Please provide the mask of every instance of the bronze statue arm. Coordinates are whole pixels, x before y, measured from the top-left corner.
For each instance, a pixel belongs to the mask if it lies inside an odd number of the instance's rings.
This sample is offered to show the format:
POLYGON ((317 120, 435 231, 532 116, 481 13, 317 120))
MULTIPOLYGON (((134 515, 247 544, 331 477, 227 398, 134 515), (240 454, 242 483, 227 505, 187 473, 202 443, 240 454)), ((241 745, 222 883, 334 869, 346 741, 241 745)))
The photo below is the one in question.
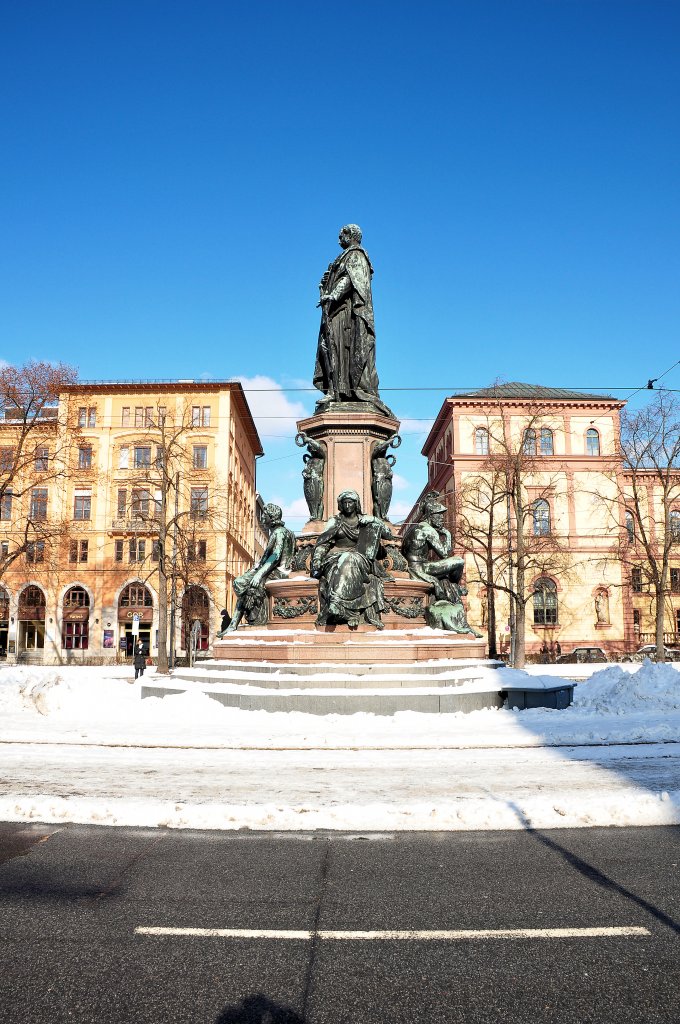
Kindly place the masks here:
POLYGON ((331 292, 326 293, 322 292, 320 298, 320 303, 328 302, 337 303, 348 294, 352 292, 352 283, 348 275, 342 275, 331 292))

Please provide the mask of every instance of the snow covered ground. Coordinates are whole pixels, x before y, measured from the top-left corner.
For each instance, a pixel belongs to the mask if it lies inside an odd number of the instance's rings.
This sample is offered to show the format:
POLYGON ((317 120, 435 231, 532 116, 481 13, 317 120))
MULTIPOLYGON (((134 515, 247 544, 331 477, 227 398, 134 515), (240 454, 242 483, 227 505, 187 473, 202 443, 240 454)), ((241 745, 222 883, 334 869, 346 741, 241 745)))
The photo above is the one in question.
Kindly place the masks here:
MULTIPOLYGON (((675 665, 641 665, 610 665, 578 683, 574 705, 566 710, 489 711, 436 715, 402 712, 392 716, 250 712, 225 707, 197 692, 143 701, 129 668, 0 667, 0 820, 74 821, 193 828, 345 829, 362 830, 555 827, 680 823, 680 675, 675 665)), ((537 665, 530 673, 554 684, 554 672, 537 665)), ((503 668, 499 673, 505 685, 525 676, 503 668)))

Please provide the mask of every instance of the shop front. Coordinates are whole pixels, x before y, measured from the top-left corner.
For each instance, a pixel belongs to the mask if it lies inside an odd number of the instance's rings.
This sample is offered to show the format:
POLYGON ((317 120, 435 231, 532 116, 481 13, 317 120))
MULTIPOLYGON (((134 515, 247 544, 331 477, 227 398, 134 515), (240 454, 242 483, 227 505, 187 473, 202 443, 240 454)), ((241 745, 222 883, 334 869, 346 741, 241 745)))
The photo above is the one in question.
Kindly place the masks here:
POLYGON ((20 593, 18 607, 18 656, 27 655, 36 660, 42 660, 45 643, 45 618, 46 600, 43 591, 37 585, 29 585, 20 593))
POLYGON ((153 598, 150 590, 142 584, 130 584, 122 591, 118 605, 119 641, 120 652, 131 658, 133 654, 135 633, 134 626, 138 625, 138 636, 147 654, 151 654, 151 633, 153 621, 153 598))

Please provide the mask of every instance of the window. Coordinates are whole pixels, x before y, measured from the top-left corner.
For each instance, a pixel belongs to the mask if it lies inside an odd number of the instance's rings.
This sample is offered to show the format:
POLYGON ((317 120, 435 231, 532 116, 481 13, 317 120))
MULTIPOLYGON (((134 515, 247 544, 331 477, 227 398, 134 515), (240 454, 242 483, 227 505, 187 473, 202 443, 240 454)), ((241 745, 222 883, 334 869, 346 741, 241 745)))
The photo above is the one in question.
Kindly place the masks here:
POLYGON ((670 568, 670 580, 671 592, 676 594, 680 592, 680 569, 676 568, 670 568))
POLYGON ((589 428, 586 433, 586 453, 591 456, 600 456, 600 439, 598 431, 593 428, 589 428))
POLYGON ((45 447, 38 447, 35 451, 35 460, 34 467, 36 472, 45 472, 48 470, 49 458, 49 450, 45 447))
POLYGON ((636 540, 635 529, 635 522, 633 514, 630 510, 625 510, 625 527, 627 535, 627 540, 629 544, 634 544, 636 540))
POLYGON ((640 610, 634 608, 633 613, 633 622, 634 632, 639 633, 640 630, 641 616, 640 610))
POLYGON ((91 492, 84 492, 80 493, 76 492, 74 496, 74 520, 89 520, 91 515, 91 492))
POLYGON ((88 446, 86 447, 79 447, 78 452, 78 466, 79 470, 90 470, 92 467, 92 448, 88 446))
POLYGON ((151 447, 134 447, 134 469, 145 468, 150 468, 151 464, 151 447))
POLYGON ((44 563, 45 541, 38 541, 28 542, 26 548, 26 561, 30 563, 44 563))
POLYGON ((193 468, 203 470, 207 469, 207 446, 193 446, 193 468))
POLYGON ((534 536, 545 536, 549 535, 551 531, 550 514, 550 507, 547 501, 543 499, 538 499, 532 503, 533 531, 534 536))
POLYGON ((191 503, 190 507, 192 518, 205 518, 208 510, 208 488, 191 488, 191 503))
POLYGON ((556 625, 558 608, 556 583, 547 578, 540 578, 536 583, 533 596, 534 620, 534 625, 556 625))
POLYGON ((129 448, 126 446, 122 446, 119 450, 119 462, 118 469, 128 469, 129 465, 129 448))
POLYGON ((158 422, 159 426, 164 425, 166 420, 167 410, 166 406, 158 406, 158 422))
POLYGON ((115 540, 114 553, 114 558, 115 562, 123 562, 124 545, 124 541, 120 539, 115 540))
POLYGON ((674 544, 680 542, 680 510, 671 510, 669 516, 669 524, 671 540, 674 544))
POLYGON ((80 407, 78 411, 78 427, 86 427, 87 423, 87 409, 84 407, 80 407))
POLYGON ((121 427, 130 427, 130 407, 122 407, 121 412, 121 427))
POLYGON ((127 512, 127 488, 119 488, 117 492, 117 519, 125 519, 127 512))
POLYGON ((488 429, 480 427, 475 429, 475 453, 478 455, 489 455, 489 438, 488 429))
POLYGON ((156 450, 155 464, 157 469, 162 470, 165 464, 165 452, 162 447, 158 446, 156 450))
POLYGON ((71 540, 69 544, 69 563, 88 562, 88 540, 71 540))
POLYGON ((6 541, 2 541, 0 544, 0 557, 6 558, 9 554, 9 543, 6 541))
POLYGON ((151 560, 156 562, 160 560, 160 543, 158 539, 154 539, 152 542, 151 560))
POLYGON ((11 447, 4 446, 0 448, 0 472, 5 473, 10 472, 13 467, 13 448, 11 447))
POLYGON ((89 607, 90 603, 88 592, 83 587, 75 586, 68 591, 64 597, 63 607, 66 609, 89 607))
POLYGON ((35 488, 31 490, 30 517, 33 521, 44 521, 47 517, 47 508, 48 492, 46 488, 35 488))
POLYGON ((125 588, 121 594, 120 603, 121 607, 149 607, 153 604, 150 591, 144 586, 140 584, 130 584, 125 588))
POLYGON ((62 648, 67 650, 72 649, 79 649, 86 650, 88 647, 88 620, 82 621, 67 621, 63 623, 62 638, 62 648))
POLYGON ((144 539, 139 539, 132 538, 129 542, 129 562, 142 562, 145 558, 145 553, 146 543, 144 539))
POLYGON ((131 514, 133 519, 145 519, 149 517, 150 492, 146 489, 133 489, 131 497, 131 514))
POLYGON ((144 408, 140 406, 141 407, 135 407, 135 427, 143 427, 144 423, 144 408))
POLYGON ((536 456, 536 431, 532 428, 527 428, 524 433, 522 448, 522 454, 529 456, 536 456))
POLYGON ((540 452, 542 456, 552 456, 554 452, 553 434, 552 430, 546 427, 542 427, 540 431, 540 452))
POLYGON ((199 561, 206 562, 207 546, 206 540, 188 541, 187 556, 188 561, 199 561))
POLYGON ((144 424, 146 427, 153 426, 153 407, 145 407, 144 414, 144 424))
POLYGON ((11 491, 6 491, 0 499, 0 521, 10 521, 12 517, 12 501, 13 495, 11 491))
POLYGON ((638 566, 631 567, 631 588, 633 593, 642 593, 643 588, 642 575, 642 569, 638 566))
POLYGON ((87 426, 93 429, 96 425, 96 407, 89 407, 88 412, 87 426))
POLYGON ((210 426, 211 416, 211 406, 192 406, 192 427, 206 427, 210 426))

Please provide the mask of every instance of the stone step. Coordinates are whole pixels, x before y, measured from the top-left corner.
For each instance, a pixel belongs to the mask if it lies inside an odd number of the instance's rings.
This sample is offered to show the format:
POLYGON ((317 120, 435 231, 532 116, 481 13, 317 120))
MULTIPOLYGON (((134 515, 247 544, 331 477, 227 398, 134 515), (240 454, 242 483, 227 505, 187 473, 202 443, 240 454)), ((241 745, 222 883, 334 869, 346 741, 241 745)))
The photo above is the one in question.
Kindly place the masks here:
POLYGON ((406 674, 411 678, 420 676, 439 677, 482 668, 496 669, 503 666, 501 661, 474 659, 442 659, 405 664, 401 663, 380 663, 370 664, 350 663, 339 665, 335 663, 307 663, 249 662, 233 660, 203 660, 192 669, 178 668, 173 673, 173 678, 198 678, 198 671, 225 676, 234 674, 257 677, 276 675, 280 678, 298 679, 313 676, 337 676, 358 678, 401 677, 406 674))
POLYGON ((251 711, 286 712, 293 711, 316 715, 369 713, 387 716, 403 711, 413 711, 425 713, 444 713, 467 712, 503 706, 504 699, 499 686, 494 687, 480 683, 457 687, 388 689, 365 692, 355 689, 310 688, 307 692, 291 689, 268 692, 264 689, 256 690, 247 686, 212 686, 189 680, 180 681, 170 684, 141 684, 141 698, 161 698, 198 689, 224 706, 251 711))
POLYGON ((478 683, 480 676, 479 665, 436 673, 412 673, 410 668, 384 674, 351 675, 337 672, 337 666, 332 673, 299 675, 277 670, 268 675, 239 671, 227 672, 175 670, 169 682, 171 686, 184 683, 209 686, 229 683, 245 687, 278 690, 309 690, 314 689, 339 690, 398 689, 459 687, 471 683, 478 683))

